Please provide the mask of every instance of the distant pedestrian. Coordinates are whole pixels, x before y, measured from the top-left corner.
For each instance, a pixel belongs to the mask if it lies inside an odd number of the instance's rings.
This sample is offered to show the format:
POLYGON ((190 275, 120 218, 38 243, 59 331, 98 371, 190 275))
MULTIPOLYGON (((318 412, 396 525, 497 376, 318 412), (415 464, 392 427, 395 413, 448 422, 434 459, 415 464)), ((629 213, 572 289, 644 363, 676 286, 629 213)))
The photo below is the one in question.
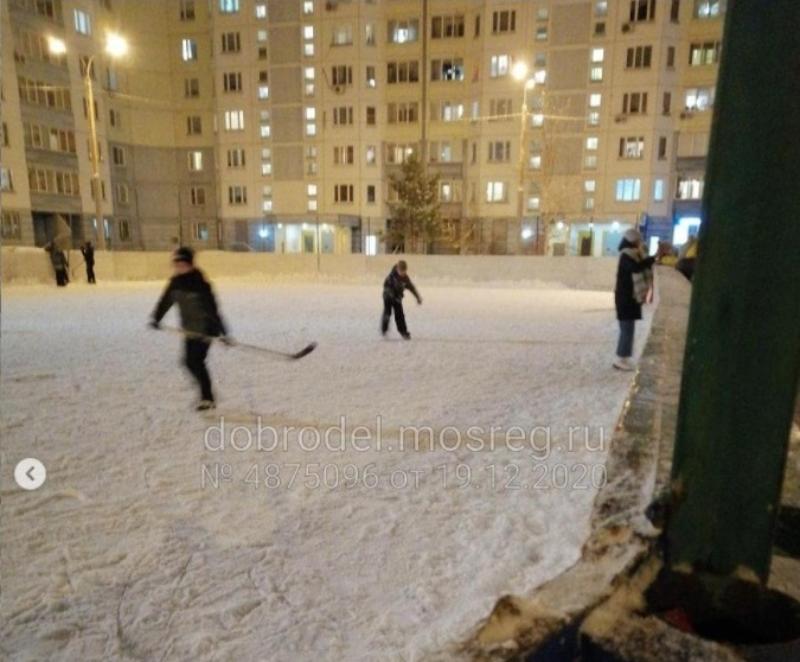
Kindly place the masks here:
POLYGON ((407 263, 401 259, 393 268, 384 281, 383 292, 384 309, 381 320, 381 331, 383 335, 387 333, 391 316, 394 312, 396 328, 404 340, 410 340, 411 336, 407 329, 402 299, 405 290, 409 290, 417 300, 418 304, 422 304, 422 299, 408 275, 407 263))
POLYGON ((68 262, 65 252, 52 243, 46 246, 45 249, 50 254, 50 258, 54 271, 57 286, 62 287, 66 286, 69 282, 68 271, 68 262))
POLYGON ((617 369, 629 371, 636 368, 632 360, 635 326, 635 322, 642 318, 641 305, 646 301, 652 285, 652 266, 656 257, 646 257, 640 233, 634 229, 627 230, 619 247, 620 252, 615 289, 615 305, 620 330, 615 360, 612 365, 617 369))
POLYGON ((84 245, 81 248, 81 252, 83 256, 86 268, 87 282, 95 285, 96 281, 94 270, 95 263, 94 248, 91 241, 86 241, 84 245))
POLYGON ((199 385, 201 398, 196 408, 200 411, 214 408, 215 402, 211 380, 205 363, 212 338, 219 337, 226 345, 234 342, 226 336, 226 328, 218 310, 216 300, 211 287, 201 271, 194 266, 194 254, 191 248, 182 247, 175 250, 172 260, 174 273, 166 289, 153 312, 150 326, 155 329, 159 329, 161 320, 173 304, 177 304, 180 311, 182 329, 186 335, 184 364, 199 385))

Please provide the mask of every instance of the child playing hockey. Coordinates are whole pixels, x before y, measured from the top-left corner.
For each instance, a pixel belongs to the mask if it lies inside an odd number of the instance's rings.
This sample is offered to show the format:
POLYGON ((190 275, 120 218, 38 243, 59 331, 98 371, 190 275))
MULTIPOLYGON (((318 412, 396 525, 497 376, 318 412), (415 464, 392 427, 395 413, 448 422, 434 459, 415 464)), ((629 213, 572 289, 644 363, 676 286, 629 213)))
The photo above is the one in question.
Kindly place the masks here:
POLYGON ((172 259, 174 274, 153 313, 150 326, 155 329, 160 329, 160 322, 172 305, 177 304, 180 311, 182 329, 186 333, 184 363, 191 374, 200 385, 201 398, 196 410, 201 411, 214 408, 215 404, 210 376, 205 363, 211 339, 218 336, 225 345, 234 343, 226 334, 226 328, 218 310, 215 298, 211 287, 201 271, 194 267, 194 253, 190 248, 182 247, 175 250, 172 259))
POLYGON ((384 309, 381 321, 381 331, 383 335, 387 333, 392 312, 394 312, 396 325, 399 333, 406 340, 410 340, 411 336, 407 329, 402 301, 406 288, 417 298, 418 304, 422 304, 422 299, 407 273, 407 263, 401 259, 392 269, 384 282, 383 293, 384 309))

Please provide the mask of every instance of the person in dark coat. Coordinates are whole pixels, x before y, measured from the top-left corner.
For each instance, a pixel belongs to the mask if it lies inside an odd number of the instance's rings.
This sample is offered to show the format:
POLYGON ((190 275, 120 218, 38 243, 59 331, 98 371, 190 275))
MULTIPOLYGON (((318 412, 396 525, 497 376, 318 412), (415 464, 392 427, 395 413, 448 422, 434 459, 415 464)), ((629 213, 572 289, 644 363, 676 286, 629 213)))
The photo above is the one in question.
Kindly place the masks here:
POLYGON ((201 398, 197 408, 198 412, 214 408, 215 402, 210 376, 205 363, 211 340, 218 337, 226 344, 234 344, 227 336, 226 327, 219 312, 214 294, 210 285, 201 271, 194 266, 194 254, 191 248, 182 247, 175 250, 173 257, 174 274, 152 314, 150 326, 155 329, 160 329, 160 322, 172 305, 177 303, 180 313, 182 330, 186 333, 184 364, 199 385, 201 398))
POLYGON ((401 336, 407 340, 412 339, 407 329, 402 300, 405 290, 409 290, 417 300, 418 304, 422 304, 422 299, 407 273, 407 263, 401 259, 393 268, 384 281, 383 290, 383 296, 384 308, 381 320, 381 331, 383 335, 387 333, 391 316, 394 312, 396 326, 401 336))
POLYGON ((81 248, 81 252, 83 256, 86 268, 87 282, 95 285, 96 281, 94 270, 95 261, 94 252, 94 248, 91 241, 86 241, 84 245, 81 248))
POLYGON ((45 250, 49 251, 51 263, 54 269, 57 286, 62 287, 66 286, 69 282, 68 271, 68 261, 65 252, 53 244, 48 244, 45 250))
POLYGON ((635 370, 635 365, 631 359, 633 352, 635 322, 643 317, 641 307, 646 298, 652 284, 652 266, 656 258, 644 256, 641 235, 636 229, 627 230, 619 247, 620 252, 615 287, 615 305, 620 331, 615 360, 612 366, 621 370, 635 370))

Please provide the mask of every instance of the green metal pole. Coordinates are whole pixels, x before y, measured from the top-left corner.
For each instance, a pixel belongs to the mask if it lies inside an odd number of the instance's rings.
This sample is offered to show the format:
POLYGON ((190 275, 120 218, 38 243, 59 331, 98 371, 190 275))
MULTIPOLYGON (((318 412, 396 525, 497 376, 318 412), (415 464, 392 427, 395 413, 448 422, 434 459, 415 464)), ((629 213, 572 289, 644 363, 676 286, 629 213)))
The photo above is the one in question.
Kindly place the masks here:
POLYGON ((703 201, 704 222, 700 234, 700 254, 695 276, 682 381, 672 479, 673 509, 667 532, 668 558, 670 566, 723 577, 734 575, 766 581, 769 575, 772 540, 787 455, 792 412, 800 374, 800 0, 729 0, 703 201))

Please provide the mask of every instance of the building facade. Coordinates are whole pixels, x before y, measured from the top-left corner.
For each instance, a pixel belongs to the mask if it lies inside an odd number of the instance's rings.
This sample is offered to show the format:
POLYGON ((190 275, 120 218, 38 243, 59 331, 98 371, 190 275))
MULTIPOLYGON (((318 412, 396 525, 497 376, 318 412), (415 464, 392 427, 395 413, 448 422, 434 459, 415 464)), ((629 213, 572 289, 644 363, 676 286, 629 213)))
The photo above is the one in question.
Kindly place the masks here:
POLYGON ((394 194, 389 180, 414 153, 430 172, 438 174, 444 224, 433 250, 450 253, 615 255, 622 231, 636 225, 649 239, 681 242, 697 230, 721 39, 725 0, 166 0, 2 0, 2 239, 5 244, 43 245, 67 226, 75 244, 93 235, 94 222, 85 74, 92 55, 105 235, 112 248, 158 250, 186 243, 201 248, 279 252, 380 252, 395 249, 386 230, 394 194), (130 45, 128 56, 116 62, 103 54, 107 32, 123 33, 130 45), (67 46, 64 55, 53 55, 47 45, 54 36, 67 46))

